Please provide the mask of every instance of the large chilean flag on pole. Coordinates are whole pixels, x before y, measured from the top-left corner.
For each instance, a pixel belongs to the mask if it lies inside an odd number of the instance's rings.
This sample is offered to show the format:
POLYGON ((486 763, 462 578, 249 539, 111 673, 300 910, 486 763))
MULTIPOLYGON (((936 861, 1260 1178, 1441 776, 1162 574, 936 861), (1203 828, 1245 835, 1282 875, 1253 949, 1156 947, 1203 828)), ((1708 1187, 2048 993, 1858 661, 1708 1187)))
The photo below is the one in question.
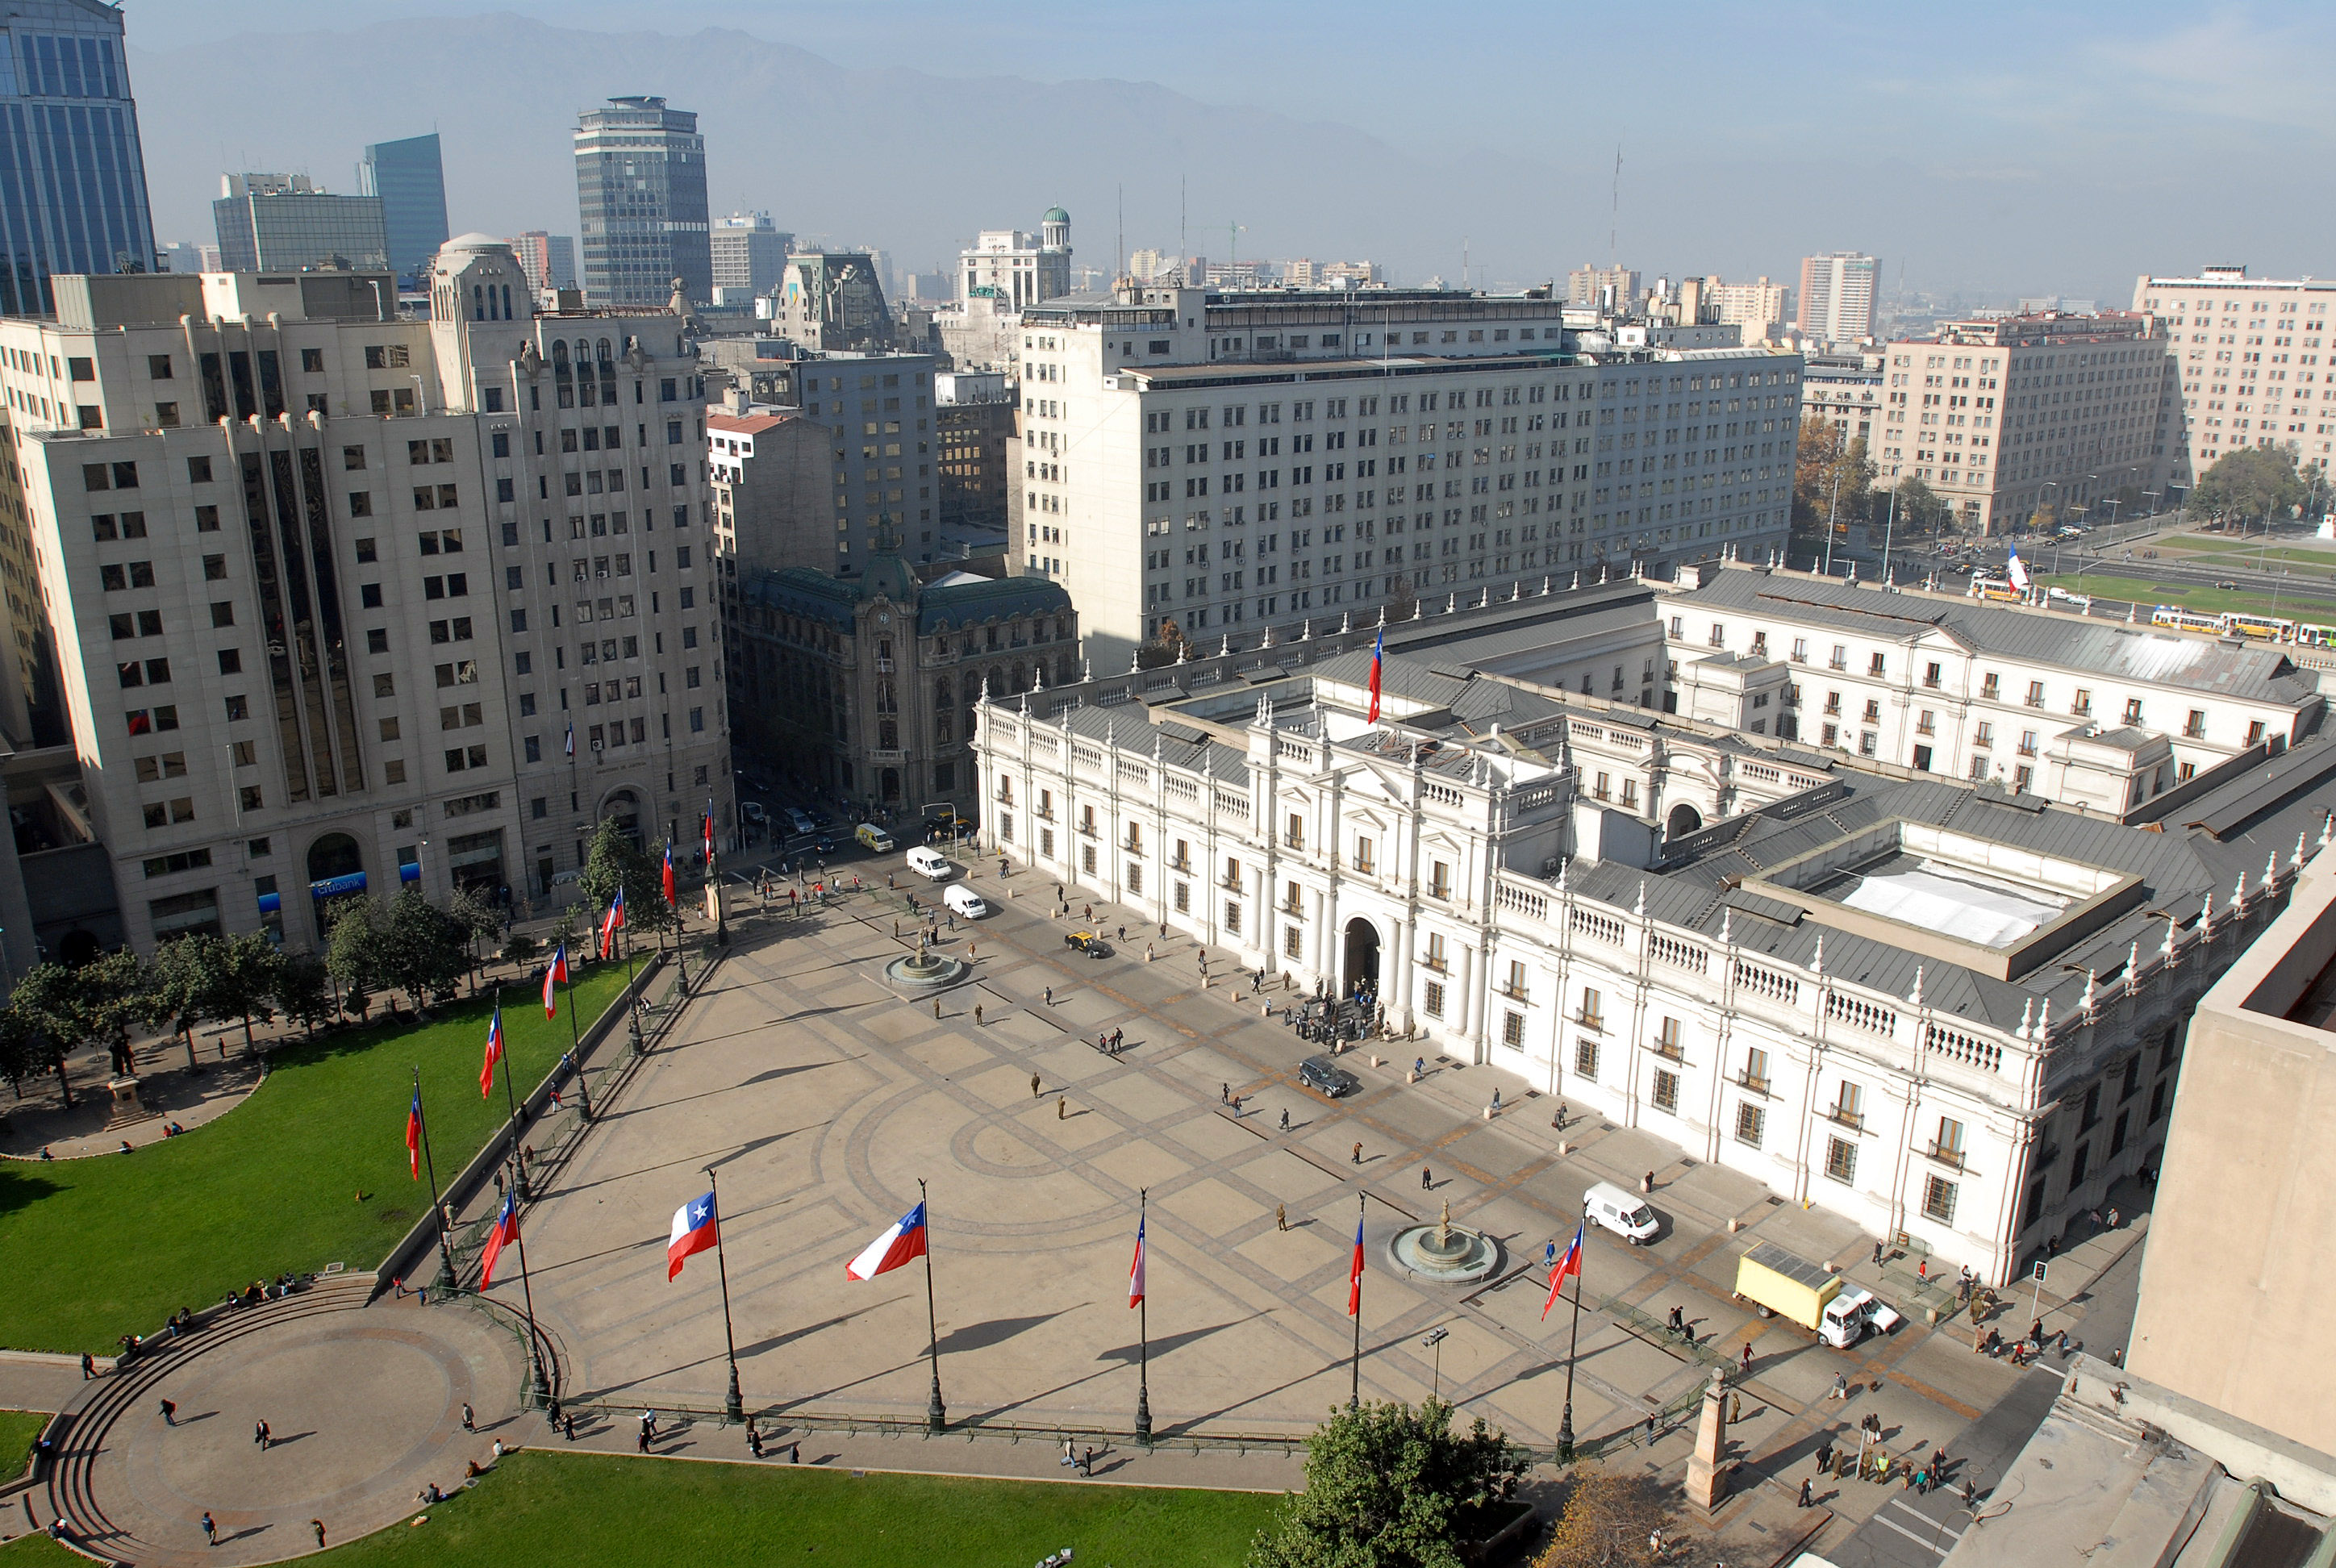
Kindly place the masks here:
POLYGON ((556 950, 555 956, 546 972, 543 993, 543 999, 547 1018, 556 1018, 557 1010, 555 986, 569 979, 564 943, 556 950))
POLYGON ((1365 1258, 1363 1222, 1359 1214, 1350 1268, 1350 1287, 1348 1311, 1350 1316, 1359 1317, 1360 1281, 1365 1269, 1365 1258))
POLYGON ((1541 1317, 1545 1320, 1550 1310, 1561 1298, 1562 1284, 1569 1276, 1579 1278, 1582 1271, 1583 1238, 1582 1228, 1578 1226, 1576 1234, 1551 1273, 1549 1293, 1541 1317))
POLYGON ((504 1044, 498 1006, 492 1014, 480 1079, 482 1098, 489 1096, 496 1066, 503 1057, 504 1044))
POLYGON ((1384 629, 1383 625, 1375 640, 1368 686, 1368 710, 1367 722, 1377 723, 1379 717, 1383 657, 1384 629))
POLYGON ((674 1214, 668 1249, 668 1281, 681 1273, 686 1257, 719 1245, 715 1193, 709 1192, 678 1208, 674 1214))
POLYGON ((605 960, 612 956, 616 932, 626 925, 623 887, 619 886, 616 891, 603 921, 599 936, 599 957, 605 960))
POLYGON ((669 906, 678 908, 676 894, 676 875, 670 838, 665 848, 662 870, 662 889, 666 901, 669 906))
POLYGON ((847 1265, 847 1279, 864 1281, 904 1264, 927 1252, 926 1208, 922 1201, 875 1239, 847 1265))
POLYGON ((516 1192, 514 1188, 507 1193, 496 1222, 486 1241, 482 1260, 482 1287, 492 1286, 495 1267, 501 1250, 518 1241, 518 1222, 515 1211, 516 1192))
POLYGON ((1144 1222, 1140 1219, 1131 1271, 1128 1304, 1132 1310, 1145 1300, 1146 1251, 1144 1222))
POLYGON ((421 1100, 417 1083, 410 1106, 408 1121, 405 1129, 405 1141, 413 1179, 420 1180, 420 1152, 423 1130, 421 1100))

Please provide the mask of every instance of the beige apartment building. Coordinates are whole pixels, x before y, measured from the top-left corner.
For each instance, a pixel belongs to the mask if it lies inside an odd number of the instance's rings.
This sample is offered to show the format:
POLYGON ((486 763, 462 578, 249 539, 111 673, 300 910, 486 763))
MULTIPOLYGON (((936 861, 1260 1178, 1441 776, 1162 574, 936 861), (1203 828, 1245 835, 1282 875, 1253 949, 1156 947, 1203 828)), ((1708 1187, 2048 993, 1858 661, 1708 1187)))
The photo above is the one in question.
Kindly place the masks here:
POLYGON ((1747 341, 1780 337, 1788 317, 1788 287, 1761 276, 1753 283, 1727 284, 1716 276, 1704 281, 1703 298, 1714 309, 1719 324, 1742 326, 1747 341))
POLYGON ((2161 485, 2163 457, 2159 434, 2161 404, 2170 392, 2168 344, 2156 319, 2146 313, 2111 312, 2095 316, 2038 315, 1944 323, 1932 338, 1888 344, 1883 422, 1874 445, 1879 482, 1890 486, 1912 475, 1940 493, 1965 531, 1996 534, 2025 521, 2043 504, 2066 515, 2078 509, 2107 518, 2108 499, 2126 492, 2125 509, 2161 485))
POLYGON ((1827 343, 1852 344, 1873 336, 1879 261, 1872 256, 1855 252, 1835 252, 1804 258, 1800 276, 1798 328, 1806 336, 1827 343))
POLYGON ((2143 276, 2136 280, 2133 307, 2163 321, 2180 373, 2177 390, 2163 412, 2160 434, 2172 483, 2192 485, 2224 453, 2245 445, 2282 445, 2302 463, 2328 464, 2336 451, 2336 356, 2322 357, 2336 280, 2250 278, 2244 267, 2206 267, 2195 277, 2143 276))

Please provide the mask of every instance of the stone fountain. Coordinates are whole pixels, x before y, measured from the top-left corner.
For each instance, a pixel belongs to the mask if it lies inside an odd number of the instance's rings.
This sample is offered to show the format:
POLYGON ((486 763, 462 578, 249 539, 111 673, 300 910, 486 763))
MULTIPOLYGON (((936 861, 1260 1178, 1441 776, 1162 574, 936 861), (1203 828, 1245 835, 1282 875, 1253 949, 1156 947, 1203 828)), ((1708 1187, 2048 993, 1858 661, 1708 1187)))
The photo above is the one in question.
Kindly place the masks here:
POLYGON ((1453 1224, 1447 1200, 1437 1224, 1411 1226, 1398 1232, 1387 1245, 1391 1261, 1409 1274, 1432 1282, 1459 1284, 1477 1282, 1491 1275, 1499 1266, 1501 1252, 1499 1242, 1482 1232, 1453 1224))
POLYGON ((931 951, 926 932, 920 930, 916 953, 893 959, 884 967, 887 979, 910 992, 930 992, 955 984, 966 975, 968 967, 961 960, 931 951))

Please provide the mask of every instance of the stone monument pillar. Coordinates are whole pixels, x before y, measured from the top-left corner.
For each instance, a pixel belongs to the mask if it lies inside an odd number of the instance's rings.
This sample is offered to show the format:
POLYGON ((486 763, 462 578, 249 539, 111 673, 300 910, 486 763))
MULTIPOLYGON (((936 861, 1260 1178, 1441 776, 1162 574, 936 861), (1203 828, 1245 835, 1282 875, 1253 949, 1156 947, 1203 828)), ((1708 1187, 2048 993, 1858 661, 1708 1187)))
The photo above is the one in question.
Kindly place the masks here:
POLYGON ((1687 1502, 1708 1512, 1715 1510, 1726 1495, 1726 1468, 1724 1458, 1727 1390, 1724 1372, 1715 1368, 1706 1391, 1698 1418, 1697 1434, 1685 1483, 1687 1502))

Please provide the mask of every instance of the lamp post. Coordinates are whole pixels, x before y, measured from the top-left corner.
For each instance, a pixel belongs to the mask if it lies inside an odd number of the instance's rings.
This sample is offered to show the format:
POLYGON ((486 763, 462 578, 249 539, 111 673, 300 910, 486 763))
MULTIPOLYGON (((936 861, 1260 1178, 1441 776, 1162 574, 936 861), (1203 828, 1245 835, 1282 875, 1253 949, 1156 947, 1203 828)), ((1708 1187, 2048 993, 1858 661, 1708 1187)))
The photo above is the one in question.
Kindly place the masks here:
POLYGON ((1434 1355, 1431 1391, 1431 1400, 1436 1399, 1440 1393, 1440 1345, 1448 1335, 1448 1329, 1439 1326, 1429 1331, 1421 1340, 1423 1347, 1430 1349, 1434 1355))

